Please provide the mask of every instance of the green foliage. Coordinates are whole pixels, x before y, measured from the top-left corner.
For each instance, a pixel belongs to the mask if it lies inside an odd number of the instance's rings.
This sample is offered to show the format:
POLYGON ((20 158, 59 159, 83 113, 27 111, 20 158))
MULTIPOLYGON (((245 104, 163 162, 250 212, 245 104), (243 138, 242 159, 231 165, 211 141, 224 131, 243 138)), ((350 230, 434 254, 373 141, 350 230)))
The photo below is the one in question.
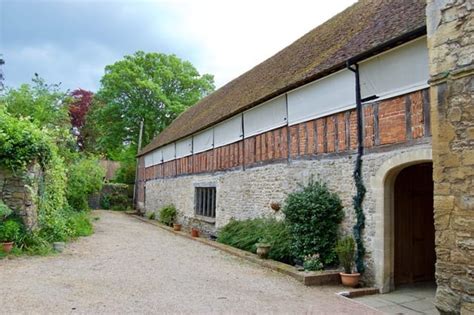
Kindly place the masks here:
MULTIPOLYGON (((40 78, 35 77, 33 86, 24 85, 17 89, 10 89, 0 96, 0 167, 7 168, 21 176, 28 167, 37 163, 42 170, 42 178, 39 182, 37 198, 38 214, 38 230, 31 232, 27 230, 19 220, 14 221, 20 227, 16 242, 15 253, 44 254, 51 252, 51 242, 58 241, 65 241, 78 236, 90 233, 90 224, 86 216, 73 211, 68 204, 66 197, 67 172, 64 160, 69 164, 79 156, 76 150, 75 142, 70 133, 70 123, 67 111, 68 99, 65 93, 59 91, 58 86, 45 84, 40 78)), ((85 166, 81 171, 76 172, 77 176, 91 177, 94 170, 85 166)), ((4 204, 0 203, 0 216, 4 221, 9 212, 4 204)), ((76 177, 70 175, 70 182, 83 189, 76 177)), ((7 223, 8 228, 12 223, 7 223)), ((7 219, 5 223, 11 220, 7 219)))
POLYGON ((8 219, 0 224, 0 242, 15 242, 19 239, 21 230, 21 224, 17 222, 18 221, 12 219, 8 219))
POLYGON ((101 208, 107 210, 109 209, 122 211, 131 209, 132 207, 133 188, 129 185, 125 184, 113 183, 108 183, 103 186, 100 197, 100 204, 101 208))
POLYGON ((33 79, 33 85, 25 84, 21 85, 18 89, 9 89, 1 99, 1 103, 5 106, 7 111, 13 116, 17 118, 24 117, 38 126, 50 129, 63 128, 70 128, 70 121, 68 111, 68 106, 69 98, 66 93, 62 92, 57 84, 49 85, 41 78, 36 75, 33 79))
POLYGON ((108 157, 130 147, 136 152, 140 122, 144 119, 143 145, 148 144, 152 138, 166 127, 182 112, 208 94, 214 89, 213 77, 209 75, 200 75, 191 63, 182 60, 175 56, 157 53, 146 53, 139 51, 132 55, 125 56, 124 59, 106 67, 105 74, 101 80, 101 87, 96 95, 95 100, 86 119, 86 130, 97 136, 98 141, 93 144, 99 152, 106 153, 108 157))
POLYGON ((71 231, 71 237, 74 238, 91 235, 93 232, 93 228, 92 224, 90 220, 90 215, 86 212, 78 212, 70 215, 68 218, 67 226, 71 231))
POLYGON ((314 254, 312 255, 306 255, 304 258, 303 266, 305 270, 311 271, 315 271, 322 270, 323 268, 323 264, 320 260, 320 255, 318 254, 314 254))
POLYGON ((47 255, 52 253, 52 246, 47 240, 40 236, 40 233, 36 232, 24 231, 21 236, 16 247, 18 251, 16 254, 20 254, 24 253, 28 255, 47 255))
POLYGON ((360 149, 357 156, 356 164, 353 176, 356 186, 357 193, 353 198, 353 205, 355 210, 356 216, 356 223, 353 228, 354 237, 357 244, 356 263, 357 271, 361 273, 365 271, 364 259, 365 253, 365 247, 363 241, 363 231, 365 227, 365 215, 362 206, 366 191, 362 176, 362 152, 360 149))
POLYGON ((173 205, 168 205, 159 210, 160 217, 159 220, 161 221, 160 222, 168 226, 171 226, 173 223, 177 213, 176 207, 173 205))
POLYGON ((340 264, 342 265, 346 273, 350 274, 352 271, 354 261, 355 251, 355 240, 350 236, 346 236, 338 241, 335 250, 338 256, 340 264))
MULTIPOLYGON (((0 107, 12 117, 18 119, 19 128, 27 125, 21 121, 31 122, 38 129, 29 137, 32 138, 29 142, 33 142, 38 139, 42 138, 41 134, 47 133, 52 141, 60 148, 60 155, 64 158, 68 160, 74 156, 76 147, 76 143, 74 138, 71 134, 71 125, 68 110, 68 105, 71 99, 68 95, 60 90, 58 84, 46 84, 45 81, 36 75, 33 79, 33 85, 23 84, 17 89, 8 89, 4 94, 0 96, 0 107)), ((9 133, 13 134, 26 140, 27 138, 19 132, 9 133)), ((19 154, 24 158, 28 159, 27 154, 19 154)), ((31 151, 35 146, 28 145, 31 151)), ((12 152, 6 154, 11 156, 12 152)), ((14 141, 15 137, 9 140, 14 141)), ((38 146, 42 145, 41 141, 38 146)))
POLYGON ((256 244, 263 241, 271 245, 271 247, 268 258, 288 263, 292 263, 292 257, 290 251, 290 247, 289 236, 286 224, 282 221, 278 221, 274 219, 257 218, 240 221, 232 220, 219 231, 217 241, 237 248, 251 252, 256 252, 256 244))
POLYGON ((111 208, 111 204, 109 195, 106 194, 100 197, 100 207, 105 210, 109 210, 111 208))
POLYGON ((100 164, 98 160, 92 157, 84 158, 77 161, 69 167, 68 173, 67 190, 67 199, 70 206, 79 211, 88 210, 88 198, 94 193, 99 191, 102 187, 105 174, 105 170, 100 164))
POLYGON ((0 222, 4 220, 9 216, 12 214, 12 210, 1 200, 0 201, 0 222))
POLYGON ((129 148, 117 154, 113 154, 109 157, 116 161, 120 161, 120 166, 115 175, 113 182, 120 183, 130 184, 130 185, 135 183, 136 163, 136 152, 134 148, 129 148))
POLYGON ((34 160, 38 162, 44 167, 51 158, 51 152, 54 145, 49 135, 27 120, 15 118, 0 108, 0 165, 12 170, 23 170, 34 160))
POLYGON ((150 212, 147 214, 147 218, 151 220, 155 220, 156 219, 156 215, 155 212, 150 212))
POLYGON ((337 194, 330 192, 325 184, 315 181, 311 178, 306 186, 301 186, 301 189, 288 195, 283 211, 290 231, 292 252, 295 257, 302 259, 307 255, 319 254, 323 263, 329 265, 335 262, 336 256, 334 252, 334 248, 338 235, 338 227, 343 218, 342 204, 337 194))

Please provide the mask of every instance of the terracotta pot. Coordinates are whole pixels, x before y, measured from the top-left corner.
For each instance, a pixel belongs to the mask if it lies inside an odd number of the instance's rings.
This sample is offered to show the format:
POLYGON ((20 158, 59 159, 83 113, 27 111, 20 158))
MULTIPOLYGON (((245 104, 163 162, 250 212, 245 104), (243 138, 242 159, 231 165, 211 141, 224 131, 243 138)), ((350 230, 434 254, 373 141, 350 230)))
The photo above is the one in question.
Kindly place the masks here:
POLYGON ((266 244, 258 244, 257 247, 257 251, 256 251, 259 258, 263 259, 267 259, 268 257, 271 246, 272 245, 266 244))
POLYGON ((9 253, 12 249, 14 244, 14 242, 6 242, 2 243, 3 250, 5 253, 9 253))
POLYGON ((181 229, 182 225, 180 224, 174 223, 173 226, 173 230, 176 231, 181 231, 181 229))
POLYGON ((193 228, 192 227, 191 232, 192 237, 199 237, 199 230, 195 228, 193 228))
POLYGON ((340 275, 341 277, 341 281, 344 286, 355 287, 359 284, 360 274, 361 273, 354 273, 350 274, 344 273, 341 272, 340 275))

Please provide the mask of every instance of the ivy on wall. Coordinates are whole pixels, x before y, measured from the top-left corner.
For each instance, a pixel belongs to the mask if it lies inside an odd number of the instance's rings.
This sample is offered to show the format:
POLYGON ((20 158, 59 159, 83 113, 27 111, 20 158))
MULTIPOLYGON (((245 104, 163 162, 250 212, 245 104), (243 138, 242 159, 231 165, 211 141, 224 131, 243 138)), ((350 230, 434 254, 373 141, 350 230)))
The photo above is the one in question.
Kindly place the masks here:
POLYGON ((356 258, 356 267, 358 272, 361 273, 365 272, 364 257, 366 251, 363 242, 363 230, 365 227, 365 217, 362 206, 366 191, 363 181, 362 176, 362 158, 360 154, 358 154, 354 171, 353 176, 355 182, 356 188, 356 194, 353 198, 353 204, 356 214, 356 223, 353 228, 353 232, 355 240, 357 245, 356 258))
POLYGON ((54 143, 46 130, 42 130, 26 119, 18 118, 13 117, 0 108, 0 167, 7 168, 21 176, 32 163, 36 162, 40 165, 43 175, 43 181, 40 185, 40 193, 38 196, 38 220, 40 228, 39 233, 42 237, 48 241, 55 241, 67 239, 71 232, 67 225, 68 219, 67 211, 70 211, 68 207, 65 193, 67 181, 64 163, 58 152, 58 148, 54 143))

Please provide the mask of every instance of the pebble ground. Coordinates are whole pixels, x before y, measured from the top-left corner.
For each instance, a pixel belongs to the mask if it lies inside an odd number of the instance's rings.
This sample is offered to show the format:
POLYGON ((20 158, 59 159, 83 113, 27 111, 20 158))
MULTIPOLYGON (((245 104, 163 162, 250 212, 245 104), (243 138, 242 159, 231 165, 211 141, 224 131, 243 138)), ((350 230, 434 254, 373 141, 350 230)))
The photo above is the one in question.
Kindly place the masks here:
POLYGON ((380 314, 376 311, 359 303, 334 295, 341 287, 306 287, 289 277, 261 267, 202 244, 178 236, 118 212, 97 211, 92 214, 99 218, 95 223, 95 234, 68 244, 64 253, 45 257, 26 257, 0 260, 0 314, 134 314, 171 313, 232 313, 341 314, 380 314))

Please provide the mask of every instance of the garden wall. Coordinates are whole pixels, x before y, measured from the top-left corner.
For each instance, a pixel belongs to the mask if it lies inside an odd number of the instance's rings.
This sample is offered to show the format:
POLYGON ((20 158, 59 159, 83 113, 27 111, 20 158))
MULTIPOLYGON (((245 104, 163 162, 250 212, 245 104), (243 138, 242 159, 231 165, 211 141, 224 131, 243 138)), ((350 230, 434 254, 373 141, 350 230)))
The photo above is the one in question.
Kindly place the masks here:
POLYGON ((35 229, 37 225, 37 208, 36 199, 40 182, 42 179, 42 173, 39 165, 33 164, 23 173, 16 173, 4 168, 0 168, 0 199, 18 215, 21 217, 26 227, 30 229, 35 229))

